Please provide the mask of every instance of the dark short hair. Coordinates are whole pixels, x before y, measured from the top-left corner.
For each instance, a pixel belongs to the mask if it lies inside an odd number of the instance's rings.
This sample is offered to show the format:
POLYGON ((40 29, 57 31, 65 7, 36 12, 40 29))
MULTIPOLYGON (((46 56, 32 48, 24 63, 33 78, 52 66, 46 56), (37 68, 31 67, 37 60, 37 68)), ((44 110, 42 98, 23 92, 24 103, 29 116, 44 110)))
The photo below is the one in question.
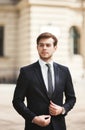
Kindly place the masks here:
POLYGON ((41 33, 37 38, 37 45, 38 45, 40 40, 42 39, 51 38, 54 40, 54 44, 53 42, 54 46, 56 46, 58 41, 55 35, 52 34, 48 32, 43 32, 45 33, 41 33))

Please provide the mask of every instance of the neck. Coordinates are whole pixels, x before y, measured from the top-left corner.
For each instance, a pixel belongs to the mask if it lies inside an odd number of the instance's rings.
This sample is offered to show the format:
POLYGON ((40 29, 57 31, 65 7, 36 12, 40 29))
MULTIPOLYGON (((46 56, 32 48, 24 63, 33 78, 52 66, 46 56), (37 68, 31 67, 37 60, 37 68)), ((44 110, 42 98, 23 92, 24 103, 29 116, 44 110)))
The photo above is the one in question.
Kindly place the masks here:
POLYGON ((48 63, 52 61, 52 58, 49 59, 45 58, 40 58, 42 61, 43 59, 43 61, 48 63))
POLYGON ((48 63, 52 61, 52 59, 48 60, 43 60, 48 63))

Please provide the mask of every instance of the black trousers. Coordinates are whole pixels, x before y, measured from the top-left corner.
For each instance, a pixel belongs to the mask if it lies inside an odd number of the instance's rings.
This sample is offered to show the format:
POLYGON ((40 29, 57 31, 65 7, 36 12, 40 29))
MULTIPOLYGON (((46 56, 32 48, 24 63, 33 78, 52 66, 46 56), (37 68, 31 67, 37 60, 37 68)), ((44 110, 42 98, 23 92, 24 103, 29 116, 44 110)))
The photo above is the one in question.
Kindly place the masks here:
POLYGON ((54 130, 52 125, 51 124, 45 127, 41 127, 34 124, 32 124, 28 129, 26 126, 25 130, 54 130))

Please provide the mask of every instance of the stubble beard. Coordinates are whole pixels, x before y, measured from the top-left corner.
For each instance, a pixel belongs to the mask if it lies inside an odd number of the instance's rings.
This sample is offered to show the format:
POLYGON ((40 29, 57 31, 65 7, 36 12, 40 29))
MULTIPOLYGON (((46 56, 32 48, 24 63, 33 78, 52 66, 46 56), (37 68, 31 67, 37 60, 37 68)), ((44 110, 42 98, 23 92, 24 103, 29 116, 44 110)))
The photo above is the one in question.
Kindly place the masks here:
POLYGON ((46 62, 50 61, 52 59, 52 55, 48 57, 44 57, 40 56, 41 59, 46 62))

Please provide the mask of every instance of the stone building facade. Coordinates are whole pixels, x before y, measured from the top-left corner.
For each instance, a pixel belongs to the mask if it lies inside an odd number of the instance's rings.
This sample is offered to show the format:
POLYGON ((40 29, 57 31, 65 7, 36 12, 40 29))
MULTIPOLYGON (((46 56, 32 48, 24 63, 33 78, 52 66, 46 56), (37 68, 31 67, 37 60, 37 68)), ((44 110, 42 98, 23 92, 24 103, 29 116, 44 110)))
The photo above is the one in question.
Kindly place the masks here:
POLYGON ((84 77, 85 61, 85 43, 84 45, 85 37, 85 5, 84 0, 78 1, 80 0, 36 0, 4 0, 0 0, 0 83, 7 83, 7 82, 11 83, 15 82, 19 71, 19 67, 27 65, 37 60, 38 59, 38 55, 36 49, 36 39, 38 35, 42 32, 47 31, 49 31, 55 34, 58 38, 58 49, 54 55, 54 59, 59 63, 67 65, 70 69, 71 72, 74 79, 84 77))

